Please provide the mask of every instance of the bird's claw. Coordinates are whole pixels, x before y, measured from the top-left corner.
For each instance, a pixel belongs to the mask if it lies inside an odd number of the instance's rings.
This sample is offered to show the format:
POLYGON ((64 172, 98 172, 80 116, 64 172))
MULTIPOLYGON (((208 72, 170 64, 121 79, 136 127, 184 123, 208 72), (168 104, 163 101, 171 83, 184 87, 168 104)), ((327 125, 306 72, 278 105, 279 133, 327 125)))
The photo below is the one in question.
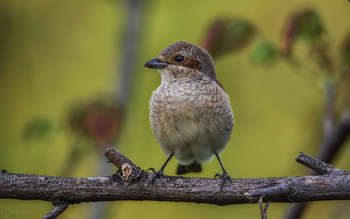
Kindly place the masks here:
POLYGON ((221 192, 224 185, 226 181, 230 181, 232 184, 232 180, 229 174, 228 175, 226 171, 225 170, 222 174, 218 174, 220 173, 215 174, 214 179, 219 178, 221 179, 220 192, 221 192))
POLYGON ((146 179, 147 172, 143 170, 142 170, 140 171, 139 171, 137 175, 133 178, 131 182, 134 183, 140 180, 145 181, 146 179))
POLYGON ((158 170, 160 171, 154 172, 154 174, 151 179, 151 183, 154 184, 155 180, 160 178, 160 177, 164 176, 164 174, 162 170, 158 170))
POLYGON ((150 167, 152 168, 147 169, 146 172, 152 171, 154 174, 156 172, 154 168, 150 167))

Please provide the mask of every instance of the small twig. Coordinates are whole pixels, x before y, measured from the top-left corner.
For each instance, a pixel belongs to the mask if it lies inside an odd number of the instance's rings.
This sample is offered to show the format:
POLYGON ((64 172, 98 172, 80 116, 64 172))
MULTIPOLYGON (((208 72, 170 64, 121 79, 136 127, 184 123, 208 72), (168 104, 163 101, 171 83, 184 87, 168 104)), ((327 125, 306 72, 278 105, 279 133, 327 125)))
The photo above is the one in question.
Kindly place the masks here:
POLYGON ((323 162, 317 159, 305 154, 301 152, 300 152, 298 157, 296 159, 297 162, 301 163, 306 166, 314 170, 320 174, 322 175, 325 174, 330 174, 345 175, 350 174, 349 172, 340 170, 336 168, 329 164, 323 162))
POLYGON ((269 200, 265 205, 264 210, 264 214, 267 215, 267 210, 271 202, 269 200))
POLYGON ((109 162, 110 162, 115 165, 118 169, 121 169, 124 164, 127 163, 133 168, 138 168, 136 165, 125 156, 121 153, 115 148, 107 148, 104 153, 104 155, 108 158, 109 162))
POLYGON ((264 196, 262 196, 260 197, 258 202, 261 216, 262 219, 266 219, 266 214, 264 212, 264 207, 262 199, 264 196))
POLYGON ((105 150, 104 155, 108 158, 109 162, 113 163, 122 173, 122 176, 121 176, 123 180, 133 179, 139 176, 141 171, 142 170, 138 167, 131 161, 121 153, 115 148, 109 148, 105 150))
POLYGON ((267 210, 270 203, 271 202, 268 202, 265 204, 265 208, 264 206, 263 201, 264 196, 261 196, 259 199, 258 204, 259 202, 259 206, 261 217, 263 219, 267 219, 267 210))
POLYGON ((69 204, 65 202, 61 203, 60 203, 54 206, 51 210, 51 211, 46 214, 42 219, 53 219, 60 215, 62 212, 68 208, 69 204))

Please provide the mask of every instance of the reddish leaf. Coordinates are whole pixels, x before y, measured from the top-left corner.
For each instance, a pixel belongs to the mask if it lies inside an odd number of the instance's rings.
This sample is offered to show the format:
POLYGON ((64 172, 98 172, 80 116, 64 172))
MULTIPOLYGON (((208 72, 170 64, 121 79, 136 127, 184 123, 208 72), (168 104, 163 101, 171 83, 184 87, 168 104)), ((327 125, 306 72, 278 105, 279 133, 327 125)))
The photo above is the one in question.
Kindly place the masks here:
POLYGON ((112 99, 108 101, 102 101, 100 100, 85 104, 79 105, 72 110, 69 117, 69 123, 73 131, 74 131, 78 134, 85 136, 94 141, 100 146, 105 146, 105 144, 110 144, 114 140, 115 140, 119 133, 123 116, 122 117, 123 111, 114 103, 114 99, 112 99))
POLYGON ((320 17, 314 10, 310 9, 304 9, 302 10, 296 11, 291 14, 287 20, 284 29, 282 33, 282 53, 287 57, 291 55, 293 45, 297 38, 302 38, 308 40, 312 44, 317 43, 316 39, 319 39, 325 31, 320 17))
POLYGON ((225 18, 227 19, 219 19, 215 21, 208 29, 207 33, 204 38, 201 45, 215 58, 220 56, 229 52, 234 52, 239 50, 243 48, 248 45, 254 35, 255 31, 255 27, 249 22, 245 20, 239 19, 225 18))

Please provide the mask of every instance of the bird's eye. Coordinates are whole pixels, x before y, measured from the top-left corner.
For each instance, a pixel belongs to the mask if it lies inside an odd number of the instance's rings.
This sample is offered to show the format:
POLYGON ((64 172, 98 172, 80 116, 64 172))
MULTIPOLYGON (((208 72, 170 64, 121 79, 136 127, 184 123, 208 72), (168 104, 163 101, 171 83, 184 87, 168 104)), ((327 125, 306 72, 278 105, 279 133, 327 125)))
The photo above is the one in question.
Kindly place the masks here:
POLYGON ((185 59, 184 56, 180 55, 178 55, 174 58, 175 62, 180 63, 182 63, 184 60, 185 59))

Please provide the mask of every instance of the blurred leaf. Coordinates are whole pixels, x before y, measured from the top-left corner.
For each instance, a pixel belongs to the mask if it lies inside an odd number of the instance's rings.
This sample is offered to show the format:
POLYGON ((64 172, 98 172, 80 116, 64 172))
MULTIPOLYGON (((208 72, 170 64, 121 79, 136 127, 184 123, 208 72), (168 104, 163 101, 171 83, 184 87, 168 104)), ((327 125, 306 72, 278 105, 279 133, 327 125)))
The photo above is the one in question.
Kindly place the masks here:
POLYGON ((78 104, 71 109, 69 116, 69 124, 74 132, 78 134, 86 137, 96 142, 98 146, 103 146, 112 142, 119 134, 123 116, 122 113, 123 112, 121 108, 115 104, 115 98, 107 98, 90 102, 78 104))
POLYGON ((52 132, 54 128, 53 122, 50 120, 46 118, 37 118, 33 119, 25 125, 22 136, 24 140, 40 140, 49 136, 52 132))
POLYGON ((302 38, 313 44, 318 41, 315 40, 322 38, 321 37, 325 31, 325 29, 322 23, 320 16, 314 10, 310 9, 304 9, 302 10, 296 11, 291 14, 287 20, 282 35, 282 51, 284 55, 288 57, 291 54, 293 45, 297 38, 302 38))
POLYGON ((320 17, 315 11, 311 10, 307 10, 302 13, 301 13, 299 17, 298 30, 298 34, 302 37, 306 39, 311 41, 316 39, 320 37, 325 31, 320 17))
POLYGON ((267 67, 273 65, 278 60, 279 54, 277 49, 273 44, 266 40, 263 40, 257 44, 253 50, 250 57, 251 57, 251 61, 254 65, 267 67))
POLYGON ((226 53, 230 52, 234 52, 238 51, 248 45, 253 37, 255 32, 255 27, 249 22, 245 20, 239 19, 225 18, 227 19, 218 19, 209 27, 202 44, 202 47, 206 49, 214 58, 216 58, 226 53))

